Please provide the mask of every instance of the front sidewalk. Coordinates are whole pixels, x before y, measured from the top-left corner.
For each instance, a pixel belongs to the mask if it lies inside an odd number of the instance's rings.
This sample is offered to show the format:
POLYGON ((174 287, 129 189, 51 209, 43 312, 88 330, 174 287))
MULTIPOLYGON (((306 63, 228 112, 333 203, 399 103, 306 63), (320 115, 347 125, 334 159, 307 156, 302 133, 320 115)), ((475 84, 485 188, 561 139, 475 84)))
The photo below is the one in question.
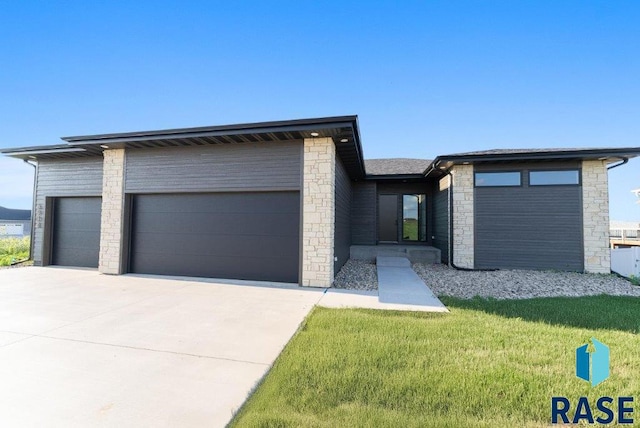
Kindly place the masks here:
POLYGON ((317 305, 332 308, 360 308, 390 310, 432 312, 449 312, 442 302, 433 294, 429 288, 412 269, 409 260, 403 257, 388 257, 378 256, 376 265, 378 278, 378 290, 367 291, 340 289, 328 289, 317 305))

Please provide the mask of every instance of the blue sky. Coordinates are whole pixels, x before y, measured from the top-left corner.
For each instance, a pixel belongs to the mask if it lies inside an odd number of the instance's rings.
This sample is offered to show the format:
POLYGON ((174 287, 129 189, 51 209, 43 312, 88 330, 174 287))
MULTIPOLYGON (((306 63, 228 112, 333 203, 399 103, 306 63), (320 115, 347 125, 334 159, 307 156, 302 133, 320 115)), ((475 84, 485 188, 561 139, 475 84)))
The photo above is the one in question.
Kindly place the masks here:
MULTIPOLYGON (((57 144, 60 136, 353 114, 359 114, 365 157, 409 157, 432 158, 439 154, 492 148, 640 146, 640 3, 631 1, 593 1, 351 2, 345 0, 316 2, 114 1, 110 2, 38 1, 6 2, 0 11, 0 124, 0 147, 57 144)), ((626 166, 610 171, 611 219, 640 221, 640 208, 630 190, 640 187, 640 160, 633 160, 626 166)), ((0 205, 29 209, 32 169, 19 161, 0 159, 0 205)))

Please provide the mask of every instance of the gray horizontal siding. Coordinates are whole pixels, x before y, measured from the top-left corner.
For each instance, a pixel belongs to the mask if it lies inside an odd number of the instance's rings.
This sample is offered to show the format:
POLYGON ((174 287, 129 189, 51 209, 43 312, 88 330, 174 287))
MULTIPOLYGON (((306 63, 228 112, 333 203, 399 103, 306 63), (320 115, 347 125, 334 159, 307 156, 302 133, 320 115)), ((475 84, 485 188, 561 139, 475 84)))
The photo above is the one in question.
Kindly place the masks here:
MULTIPOLYGON (((481 187, 475 189, 475 268, 555 269, 573 271, 583 271, 582 192, 580 186, 542 186, 528 187, 527 174, 524 174, 522 187, 481 187)), ((539 165, 526 165, 529 170, 537 169, 539 165)))
POLYGON ((34 223, 34 240, 33 257, 35 264, 39 265, 43 263, 43 257, 45 241, 44 236, 45 219, 52 214, 46 212, 46 197, 78 196, 102 196, 102 181, 103 157, 61 160, 44 160, 38 162, 36 185, 34 223))
POLYGON ((441 260, 448 263, 449 239, 449 190, 447 184, 449 181, 449 177, 445 177, 438 182, 434 183, 435 187, 433 194, 433 246, 441 250, 441 260))
POLYGON ((351 241, 353 245, 374 245, 377 241, 377 201, 376 182, 369 181, 357 182, 352 183, 351 227, 351 241))
POLYGON ((377 193, 380 194, 430 194, 429 187, 429 183, 389 183, 379 182, 377 185, 377 193))
POLYGON ((139 150, 127 151, 125 191, 131 193, 205 192, 255 190, 296 190, 300 189, 302 143, 292 142, 272 142, 268 143, 256 143, 230 144, 210 146, 139 150))
POLYGON ((334 271, 336 275, 339 270, 349 258, 351 241, 351 203, 352 195, 350 179, 340 159, 336 157, 335 180, 335 228, 334 253, 337 260, 334 263, 334 271))

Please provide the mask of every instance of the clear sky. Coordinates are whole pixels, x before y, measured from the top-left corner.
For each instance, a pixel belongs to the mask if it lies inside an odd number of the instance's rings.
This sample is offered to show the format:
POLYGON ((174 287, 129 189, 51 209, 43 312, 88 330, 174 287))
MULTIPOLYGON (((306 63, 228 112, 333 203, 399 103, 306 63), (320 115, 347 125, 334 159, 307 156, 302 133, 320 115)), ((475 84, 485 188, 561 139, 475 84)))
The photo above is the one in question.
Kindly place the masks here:
MULTIPOLYGON (((434 157, 439 154, 497 148, 582 147, 640 146, 640 1, 454 1, 350 2, 346 0, 317 2, 137 1, 6 1, 0 10, 0 147, 57 144, 62 136, 353 114, 359 115, 365 157, 434 157)), ((630 191, 640 186, 640 160, 610 171, 611 219, 640 221, 640 206, 630 191)), ((0 206, 30 209, 32 168, 15 160, 0 159, 0 206)))

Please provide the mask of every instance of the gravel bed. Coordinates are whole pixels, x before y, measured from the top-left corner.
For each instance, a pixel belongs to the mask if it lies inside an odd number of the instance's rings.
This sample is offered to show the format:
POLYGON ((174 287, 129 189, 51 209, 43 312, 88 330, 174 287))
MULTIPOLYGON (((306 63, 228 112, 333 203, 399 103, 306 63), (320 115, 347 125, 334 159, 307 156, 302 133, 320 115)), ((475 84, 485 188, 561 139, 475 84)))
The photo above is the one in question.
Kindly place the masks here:
POLYGON ((377 276, 377 272, 375 263, 349 259, 335 277, 333 288, 363 290, 377 290, 378 286, 377 276))
POLYGON ((629 281, 614 275, 586 274, 567 272, 536 271, 522 270, 504 270, 480 272, 460 271, 446 265, 418 264, 413 264, 413 268, 436 295, 463 298, 471 298, 475 296, 486 297, 492 297, 498 299, 522 299, 538 297, 546 297, 567 296, 572 297, 605 294, 611 295, 640 296, 640 287, 632 285, 629 281))

